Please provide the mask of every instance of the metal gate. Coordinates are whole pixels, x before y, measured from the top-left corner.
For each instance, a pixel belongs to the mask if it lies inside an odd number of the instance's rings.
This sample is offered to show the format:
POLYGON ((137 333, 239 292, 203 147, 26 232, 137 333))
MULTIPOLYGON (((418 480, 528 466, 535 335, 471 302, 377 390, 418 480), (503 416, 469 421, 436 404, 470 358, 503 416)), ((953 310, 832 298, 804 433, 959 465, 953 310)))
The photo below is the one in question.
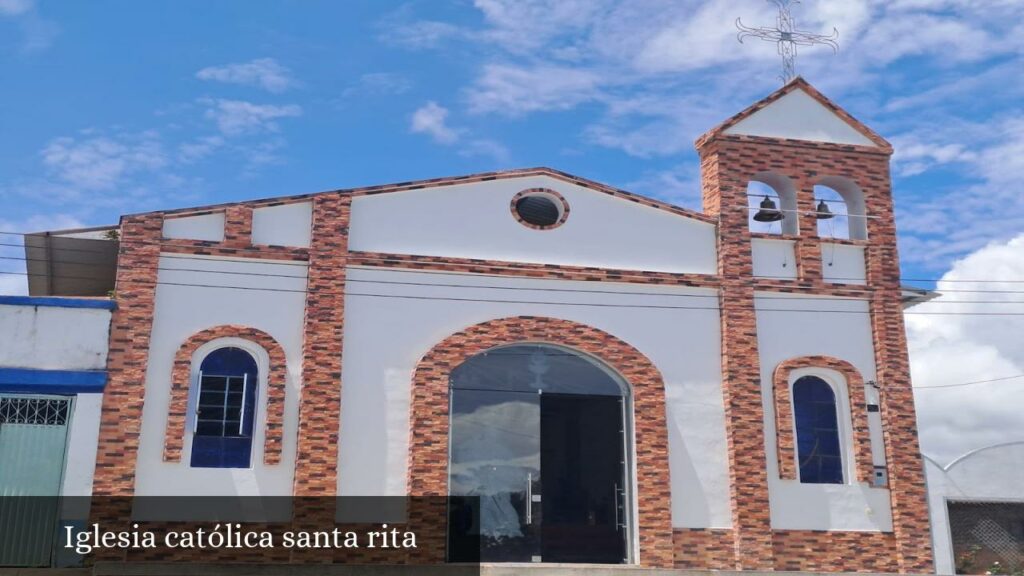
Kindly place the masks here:
POLYGON ((59 498, 63 476, 67 437, 67 430, 72 408, 72 398, 64 397, 17 395, 0 395, 0 566, 50 566, 59 512, 59 498))

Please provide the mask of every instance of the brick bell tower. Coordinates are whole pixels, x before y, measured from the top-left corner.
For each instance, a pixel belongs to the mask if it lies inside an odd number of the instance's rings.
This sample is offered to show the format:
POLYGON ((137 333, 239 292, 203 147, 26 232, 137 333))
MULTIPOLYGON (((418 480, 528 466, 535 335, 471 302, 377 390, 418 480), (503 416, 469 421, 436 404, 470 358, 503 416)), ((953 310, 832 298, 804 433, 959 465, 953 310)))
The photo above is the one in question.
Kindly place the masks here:
MULTIPOLYGON (((784 292, 797 295, 857 297, 869 301, 877 378, 882 390, 880 403, 894 533, 883 535, 891 545, 899 573, 934 572, 923 466, 919 449, 903 319, 889 164, 892 146, 798 77, 779 90, 705 134, 695 143, 701 159, 703 212, 718 217, 718 264, 722 280, 721 303, 723 382, 729 454, 735 568, 749 570, 782 570, 780 533, 771 528, 765 446, 765 422, 754 298, 755 293, 784 292), (749 229, 748 186, 753 181, 775 189, 785 217, 778 236, 792 243, 795 268, 791 277, 755 276, 751 245, 761 235, 749 229), (836 243, 864 253, 864 270, 862 279, 832 278, 823 269, 823 240, 817 232, 815 185, 826 185, 841 193, 851 215, 849 239, 824 241, 831 247, 836 243)), ((820 532, 812 535, 814 551, 844 549, 853 557, 860 552, 848 533, 820 532)), ((842 569, 826 563, 819 567, 826 572, 842 569)))

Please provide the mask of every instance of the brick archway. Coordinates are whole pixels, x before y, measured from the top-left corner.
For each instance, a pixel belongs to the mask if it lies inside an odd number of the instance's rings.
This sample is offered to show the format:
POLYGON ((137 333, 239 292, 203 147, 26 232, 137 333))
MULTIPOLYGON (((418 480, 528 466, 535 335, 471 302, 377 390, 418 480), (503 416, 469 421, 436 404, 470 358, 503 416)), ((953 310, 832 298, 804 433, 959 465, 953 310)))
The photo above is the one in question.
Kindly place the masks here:
POLYGON ((664 387, 661 374, 648 358, 626 342, 596 328, 565 320, 543 317, 521 316, 493 320, 472 326, 450 336, 431 349, 420 361, 414 373, 411 403, 408 490, 412 496, 446 496, 448 491, 449 379, 452 370, 477 353, 502 345, 526 342, 543 342, 570 347, 599 359, 620 374, 632 387, 632 398, 638 519, 637 533, 640 547, 639 561, 643 566, 669 568, 673 566, 673 553, 667 431, 664 387))
POLYGON ((189 388, 191 384, 192 360, 195 351, 203 345, 216 339, 232 337, 250 341, 262 347, 269 356, 264 453, 264 463, 268 465, 280 464, 283 430, 284 406, 287 370, 285 353, 279 343, 267 333, 254 328, 236 325, 222 325, 201 331, 188 338, 180 347, 175 356, 173 368, 169 408, 163 455, 164 462, 180 462, 184 440, 189 388))
POLYGON ((849 362, 829 356, 808 356, 786 360, 776 367, 773 377, 776 423, 777 453, 780 477, 784 479, 797 480, 795 445, 796 440, 793 419, 793 411, 790 390, 789 378, 792 371, 804 368, 816 368, 832 370, 839 373, 845 380, 849 401, 853 442, 851 453, 856 466, 856 481, 869 484, 873 476, 873 466, 868 419, 866 409, 866 397, 864 389, 864 381, 859 371, 849 362))

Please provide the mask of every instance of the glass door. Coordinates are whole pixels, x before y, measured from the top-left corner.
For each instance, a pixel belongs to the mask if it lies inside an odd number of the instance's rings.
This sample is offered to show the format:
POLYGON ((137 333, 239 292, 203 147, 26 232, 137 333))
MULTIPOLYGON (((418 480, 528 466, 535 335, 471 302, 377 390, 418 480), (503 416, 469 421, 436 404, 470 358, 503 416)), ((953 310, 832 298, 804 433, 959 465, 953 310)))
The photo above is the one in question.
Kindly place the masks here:
POLYGON ((480 562, 531 562, 540 560, 540 507, 536 504, 540 498, 541 476, 540 447, 540 395, 533 393, 459 389, 453 391, 451 398, 449 493, 454 497, 453 506, 462 506, 461 510, 452 510, 449 531, 449 557, 451 561, 475 561, 477 553, 480 562), (460 503, 459 497, 476 497, 460 503))
POLYGON ((449 461, 449 560, 455 562, 501 562, 622 563, 627 562, 626 449, 623 383, 596 361, 574 351, 553 346, 530 344, 498 348, 472 357, 453 371, 450 382, 449 461))

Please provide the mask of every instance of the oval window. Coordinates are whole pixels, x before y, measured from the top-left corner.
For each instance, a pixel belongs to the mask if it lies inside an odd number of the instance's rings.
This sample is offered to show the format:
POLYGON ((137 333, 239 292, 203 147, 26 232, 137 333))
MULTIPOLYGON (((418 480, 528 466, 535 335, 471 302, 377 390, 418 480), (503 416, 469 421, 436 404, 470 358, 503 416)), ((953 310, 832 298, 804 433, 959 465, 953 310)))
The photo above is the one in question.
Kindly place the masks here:
POLYGON ((524 221, 534 225, 544 227, 551 226, 557 223, 560 216, 558 207, 552 199, 541 195, 533 195, 524 197, 518 200, 516 204, 516 211, 524 221))

